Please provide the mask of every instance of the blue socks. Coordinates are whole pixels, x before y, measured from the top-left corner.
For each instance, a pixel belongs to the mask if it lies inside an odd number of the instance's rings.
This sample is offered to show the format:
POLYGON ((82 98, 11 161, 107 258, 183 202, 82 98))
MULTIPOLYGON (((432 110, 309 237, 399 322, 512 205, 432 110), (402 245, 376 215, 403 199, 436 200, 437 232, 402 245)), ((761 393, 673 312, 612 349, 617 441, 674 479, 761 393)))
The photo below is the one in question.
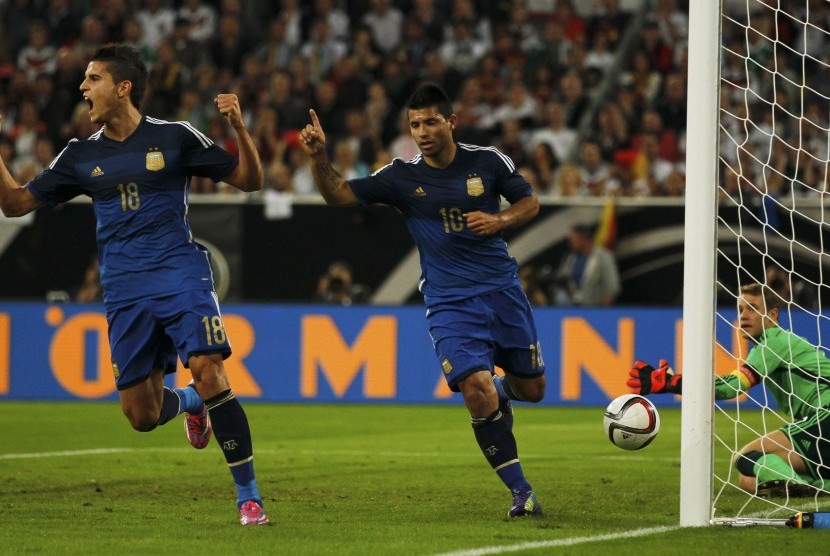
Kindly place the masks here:
POLYGON ((221 448, 237 488, 237 503, 239 507, 248 500, 254 500, 261 504, 262 500, 257 487, 254 473, 252 443, 249 426, 245 412, 231 390, 229 389, 205 401, 210 417, 214 434, 221 448))

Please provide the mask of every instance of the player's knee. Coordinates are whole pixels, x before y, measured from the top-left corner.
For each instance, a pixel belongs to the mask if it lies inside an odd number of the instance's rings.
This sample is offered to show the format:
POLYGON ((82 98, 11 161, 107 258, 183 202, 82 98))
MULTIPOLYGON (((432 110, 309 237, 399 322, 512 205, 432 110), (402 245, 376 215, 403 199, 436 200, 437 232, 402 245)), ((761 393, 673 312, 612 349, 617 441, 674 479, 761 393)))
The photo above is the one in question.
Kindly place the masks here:
POLYGON ((154 416, 144 411, 133 411, 125 408, 124 413, 128 421, 134 430, 141 432, 148 432, 156 428, 159 419, 159 415, 154 416))
POLYGON ((755 477, 756 475, 754 467, 757 462, 764 454, 763 452, 756 450, 750 450, 750 451, 738 453, 733 459, 733 463, 736 469, 743 475, 747 477, 755 477))
POLYGON ((544 398, 546 387, 546 381, 544 376, 541 376, 535 379, 522 381, 517 384, 514 384, 515 381, 511 382, 511 386, 521 400, 522 401, 532 403, 537 403, 543 400, 544 398))
POLYGON ((157 427, 158 419, 153 420, 143 419, 128 419, 133 429, 139 432, 149 432, 153 430, 157 427))

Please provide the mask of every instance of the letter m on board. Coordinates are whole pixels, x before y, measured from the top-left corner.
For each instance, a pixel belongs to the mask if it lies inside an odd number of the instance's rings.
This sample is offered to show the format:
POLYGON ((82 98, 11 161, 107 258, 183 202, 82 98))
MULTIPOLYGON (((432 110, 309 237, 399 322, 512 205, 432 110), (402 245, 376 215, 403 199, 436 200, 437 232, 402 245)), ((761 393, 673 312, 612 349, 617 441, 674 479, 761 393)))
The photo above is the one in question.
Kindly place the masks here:
POLYGON ((336 397, 343 397, 363 369, 363 395, 367 398, 393 398, 396 394, 397 327, 397 320, 390 316, 374 316, 368 319, 352 345, 348 345, 331 317, 324 315, 309 315, 302 318, 301 361, 301 396, 308 398, 318 397, 320 375, 326 380, 336 397))

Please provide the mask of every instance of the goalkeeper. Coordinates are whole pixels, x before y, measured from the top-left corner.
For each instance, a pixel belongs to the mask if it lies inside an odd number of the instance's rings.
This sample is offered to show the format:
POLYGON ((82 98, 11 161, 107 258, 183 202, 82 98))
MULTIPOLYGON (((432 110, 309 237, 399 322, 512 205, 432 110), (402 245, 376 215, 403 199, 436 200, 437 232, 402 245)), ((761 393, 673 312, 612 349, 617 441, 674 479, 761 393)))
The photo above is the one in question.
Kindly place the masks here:
MULTIPOLYGON (((770 288, 756 284, 740 287, 738 314, 741 331, 753 344, 743 364, 730 374, 715 377, 715 399, 732 399, 758 384, 764 384, 779 407, 792 416, 793 422, 756 439, 743 447, 733 460, 740 475, 739 484, 742 489, 763 496, 779 495, 798 496, 812 496, 830 484, 830 362, 825 353, 801 337, 778 326, 779 298, 770 288)), ((641 361, 636 361, 627 383, 635 394, 666 393, 682 394, 682 376, 674 372, 665 360, 661 360, 657 369, 641 361)))

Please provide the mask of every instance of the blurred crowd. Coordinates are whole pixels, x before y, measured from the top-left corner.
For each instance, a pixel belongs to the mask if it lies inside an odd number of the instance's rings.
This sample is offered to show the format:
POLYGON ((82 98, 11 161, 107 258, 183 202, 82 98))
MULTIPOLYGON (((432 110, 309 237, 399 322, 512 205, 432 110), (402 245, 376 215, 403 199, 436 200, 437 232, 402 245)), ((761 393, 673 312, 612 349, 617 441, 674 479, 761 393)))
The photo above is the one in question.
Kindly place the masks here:
MULTIPOLYGON (((509 155, 542 196, 681 196, 685 188, 684 155, 686 115, 687 1, 551 0, 231 0, 0 0, 4 40, 0 46, 0 112, 6 117, 0 132, 0 152, 22 184, 45 167, 69 139, 94 133, 78 90, 89 56, 100 44, 119 41, 139 47, 152 71, 142 112, 166 120, 188 120, 232 153, 237 145, 211 103, 217 92, 236 92, 266 169, 266 188, 305 195, 314 192, 306 158, 297 146, 297 130, 308 122, 308 108, 314 108, 325 123, 334 166, 346 177, 365 175, 396 157, 409 158, 418 153, 404 121, 404 104, 416 83, 427 80, 439 83, 456 102, 458 141, 496 146, 509 155)), ((222 185, 196 179, 191 186, 195 193, 226 192, 222 185)))

